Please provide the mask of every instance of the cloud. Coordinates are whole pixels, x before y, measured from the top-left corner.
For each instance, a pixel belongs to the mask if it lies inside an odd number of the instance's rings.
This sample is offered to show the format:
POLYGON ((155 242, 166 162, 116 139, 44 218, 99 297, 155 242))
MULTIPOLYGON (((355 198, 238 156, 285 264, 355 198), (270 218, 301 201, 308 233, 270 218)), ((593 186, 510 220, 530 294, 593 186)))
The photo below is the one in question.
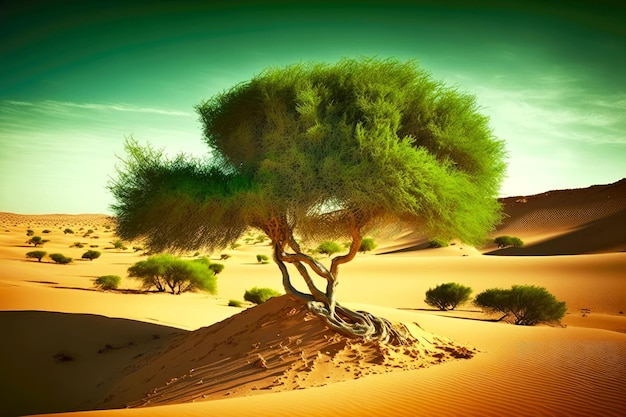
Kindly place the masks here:
POLYGON ((27 107, 34 110, 46 113, 69 113, 77 109, 116 112, 124 112, 153 114, 169 116, 179 116, 186 117, 191 116, 191 113, 176 110, 172 110, 149 107, 143 107, 122 103, 80 103, 64 101, 47 100, 31 102, 11 100, 2 100, 0 104, 3 110, 11 111, 15 111, 20 108, 27 107))

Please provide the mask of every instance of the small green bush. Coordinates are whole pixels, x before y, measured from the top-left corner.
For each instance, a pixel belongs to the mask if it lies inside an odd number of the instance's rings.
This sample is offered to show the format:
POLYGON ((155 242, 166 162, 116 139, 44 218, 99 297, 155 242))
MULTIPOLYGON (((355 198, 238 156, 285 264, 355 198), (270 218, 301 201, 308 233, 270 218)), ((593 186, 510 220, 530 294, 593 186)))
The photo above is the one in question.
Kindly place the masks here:
POLYGON ((359 249, 359 252, 363 253, 374 250, 377 246, 373 238, 372 238, 367 237, 362 239, 359 249))
POLYGON ((261 288, 256 287, 245 291, 244 296, 244 300, 257 304, 261 304, 265 302, 271 298, 281 296, 280 293, 270 288, 261 288))
POLYGON ((338 243, 331 241, 323 241, 316 249, 317 253, 325 254, 329 256, 342 251, 342 247, 338 243))
POLYGON ((116 275, 107 275, 98 277, 93 284, 98 288, 102 290, 108 290, 117 289, 121 281, 121 277, 116 275))
POLYGON ((524 243, 520 238, 516 237, 509 236, 503 235, 504 236, 499 236, 494 239, 494 243, 500 248, 511 247, 523 247, 524 243))
POLYGON ((34 235, 34 231, 30 229, 28 229, 26 233, 27 236, 32 236, 34 235))
POLYGON ((540 323, 545 323, 558 322, 565 314, 567 310, 565 302, 560 302, 550 293, 545 288, 529 285, 513 285, 509 290, 496 288, 487 290, 477 295, 474 303, 489 312, 496 313, 498 312, 504 314, 503 318, 513 315, 514 319, 514 323, 518 325, 534 325, 540 323))
POLYGON ((172 294, 180 294, 183 292, 200 290, 209 292, 213 294, 217 293, 217 280, 215 274, 210 268, 208 259, 204 258, 189 260, 184 260, 169 254, 160 254, 151 256, 144 261, 137 262, 128 269, 129 277, 141 280, 144 288, 148 289, 154 286, 159 291, 165 291, 169 288, 172 294))
POLYGON ((224 269, 226 267, 222 264, 218 263, 212 263, 209 265, 209 269, 211 269, 215 275, 217 275, 221 273, 224 269))
POLYGON ((74 260, 70 257, 67 257, 60 253, 54 253, 49 255, 49 256, 55 263, 62 264, 68 264, 72 262, 74 260))
POLYGON ((450 282, 450 283, 441 284, 434 288, 430 288, 426 293, 426 297, 424 301, 429 305, 443 311, 455 309, 457 306, 469 301, 472 290, 471 288, 457 283, 450 282))
POLYGON ((257 254, 256 257, 258 263, 266 264, 269 263, 269 258, 267 255, 261 254, 257 254))
POLYGON ((242 307, 243 303, 241 301, 232 299, 228 301, 228 306, 235 307, 242 307))
POLYGON ((441 239, 436 239, 429 241, 428 246, 430 248, 438 248, 447 247, 449 246, 449 242, 445 240, 441 239))
POLYGON ((34 258, 38 260, 38 262, 41 262, 41 259, 46 256, 47 252, 46 251, 42 251, 38 250, 37 251, 33 251, 26 253, 26 257, 29 258, 34 258))
POLYGON ((82 259, 88 259, 91 261, 100 257, 101 256, 101 252, 100 251, 92 250, 88 250, 82 255, 82 259))
POLYGON ((74 242, 71 246, 70 244, 70 248, 83 248, 84 246, 84 244, 80 242, 74 242))
POLYGON ((48 229, 46 229, 42 231, 42 233, 47 234, 51 233, 52 232, 48 229))
POLYGON ((63 233, 66 234, 74 234, 74 231, 72 230, 73 229, 68 228, 64 229, 63 233))
POLYGON ((228 254, 221 254, 220 256, 220 260, 226 260, 230 258, 231 256, 228 254))

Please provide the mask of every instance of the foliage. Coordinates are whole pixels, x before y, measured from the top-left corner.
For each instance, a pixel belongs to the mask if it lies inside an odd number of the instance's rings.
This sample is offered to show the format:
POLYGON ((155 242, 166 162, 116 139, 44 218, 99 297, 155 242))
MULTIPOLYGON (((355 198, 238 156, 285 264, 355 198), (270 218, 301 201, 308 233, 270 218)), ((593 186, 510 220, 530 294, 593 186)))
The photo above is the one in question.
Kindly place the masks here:
POLYGON ((33 236, 32 238, 27 241, 26 242, 26 243, 34 245, 34 247, 42 246, 44 244, 48 242, 49 242, 49 240, 43 239, 39 236, 33 236))
POLYGON ((125 250, 127 249, 124 244, 122 240, 119 239, 112 242, 110 242, 116 250, 125 250))
POLYGON ((500 248, 511 247, 523 247, 524 243, 520 238, 503 235, 504 236, 499 236, 494 239, 494 243, 500 248))
POLYGON ((363 253, 374 250, 377 246, 373 238, 365 237, 367 238, 363 238, 359 247, 359 252, 363 253))
POLYGON ((228 306, 237 307, 242 307, 243 303, 241 301, 233 299, 229 300, 228 306))
POLYGON ((121 277, 116 275, 104 275, 106 276, 101 276, 96 279, 94 283, 95 286, 103 290, 117 289, 121 281, 121 277))
POLYGON ((75 242, 71 245, 69 246, 72 248, 83 248, 84 246, 85 245, 81 242, 75 242))
POLYGON ((224 269, 226 267, 222 264, 218 263, 212 263, 209 265, 209 269, 211 269, 215 275, 217 275, 221 273, 224 269))
POLYGON ((450 283, 441 284, 426 291, 426 298, 424 301, 429 305, 443 311, 455 309, 457 306, 469 301, 472 290, 471 288, 457 283, 450 282, 450 283))
POLYGON ((34 235, 34 231, 30 229, 28 229, 26 233, 27 236, 32 236, 34 235))
POLYGON ((63 233, 66 234, 74 234, 74 231, 72 230, 73 229, 68 228, 64 229, 63 233))
POLYGON ((54 253, 49 255, 49 256, 55 263, 62 264, 68 264, 72 262, 74 260, 70 257, 67 257, 60 253, 54 253))
POLYGON ((337 243, 333 241, 322 241, 316 249, 317 254, 318 253, 325 254, 329 256, 333 255, 335 253, 340 252, 343 250, 340 244, 337 243))
POLYGON ((267 255, 261 254, 257 254, 256 257, 258 263, 266 264, 269 263, 269 258, 267 255))
POLYGON ((231 255, 223 253, 221 254, 220 255, 220 260, 226 260, 230 258, 231 256, 231 255))
POLYGON ((449 246, 449 242, 447 240, 439 239, 435 239, 428 242, 428 247, 431 248, 440 248, 449 246))
POLYGON ((83 254, 81 258, 84 259, 88 259, 91 261, 100 257, 102 252, 94 250, 89 250, 84 253, 83 254))
POLYGON ((42 232, 42 233, 47 234, 51 233, 51 230, 47 229, 44 229, 42 232))
POLYGON ((26 257, 29 258, 34 258, 38 260, 38 262, 41 262, 41 259, 45 257, 47 253, 46 251, 37 250, 35 251, 31 251, 26 253, 26 257))
POLYGON ((545 288, 529 285, 513 285, 510 290, 496 288, 487 290, 477 295, 475 301, 476 305, 490 312, 499 312, 506 315, 514 315, 514 323, 520 325, 533 325, 541 323, 559 322, 567 310, 565 302, 560 302, 550 293, 545 288))
POLYGON ((217 282, 215 274, 209 267, 206 262, 197 260, 184 260, 169 254, 161 254, 148 257, 146 260, 137 262, 128 269, 129 277, 139 279, 142 283, 143 289, 149 289, 154 286, 157 290, 162 292, 169 289, 172 294, 179 294, 189 291, 206 291, 213 294, 217 291, 217 282))
POLYGON ((496 201, 505 169, 503 142, 495 138, 474 97, 435 80, 414 62, 362 58, 341 60, 335 64, 303 63, 281 68, 272 68, 213 97, 197 106, 211 158, 166 157, 164 151, 141 145, 129 138, 126 143, 127 154, 109 187, 116 201, 112 208, 117 220, 117 235, 126 240, 141 240, 152 250, 190 251, 204 248, 213 250, 228 247, 252 228, 261 230, 269 239, 285 290, 299 299, 325 306, 317 310, 332 328, 348 335, 370 337, 372 327, 380 334, 397 336, 383 320, 374 326, 372 317, 340 307, 334 298, 339 266, 354 259, 364 235, 397 219, 408 222, 434 238, 479 244, 500 218, 500 204, 496 201), (348 253, 334 256, 328 269, 303 252, 294 235, 306 241, 352 240, 348 253), (291 284, 287 262, 293 265, 306 282, 309 293, 301 292, 291 284), (329 290, 319 290, 308 271, 319 275, 329 290))
POLYGON ((271 298, 281 296, 280 293, 270 288, 262 288, 254 287, 251 289, 245 291, 244 296, 244 300, 257 304, 261 304, 265 302, 271 298))

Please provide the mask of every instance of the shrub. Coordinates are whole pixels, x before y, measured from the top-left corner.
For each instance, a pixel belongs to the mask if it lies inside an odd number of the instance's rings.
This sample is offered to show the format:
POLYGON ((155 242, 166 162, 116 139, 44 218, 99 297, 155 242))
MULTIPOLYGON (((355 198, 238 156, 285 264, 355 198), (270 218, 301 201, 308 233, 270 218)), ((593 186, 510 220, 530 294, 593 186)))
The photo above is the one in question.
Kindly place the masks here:
POLYGON ((270 288, 261 288, 256 287, 245 291, 244 296, 244 300, 257 304, 261 304, 265 302, 271 298, 281 296, 280 293, 270 288))
POLYGON ((359 249, 359 253, 360 252, 364 253, 375 249, 377 246, 375 243, 373 238, 363 238, 360 245, 359 249))
POLYGON ((88 259, 91 261, 100 257, 102 252, 93 250, 88 250, 82 255, 82 259, 88 259))
POLYGON ((86 233, 86 234, 90 234, 94 233, 94 230, 92 229, 88 229, 86 233))
POLYGON ((431 248, 438 248, 447 247, 449 246, 449 242, 445 240, 441 239, 435 239, 428 242, 428 247, 431 248))
POLYGON ((90 248, 97 248, 100 246, 96 244, 92 244, 91 246, 90 244, 90 248))
POLYGON ((330 256, 335 253, 342 251, 342 250, 341 246, 337 243, 332 241, 325 241, 321 243, 320 244, 316 249, 317 252, 323 254, 330 256))
POLYGON ((26 233, 27 236, 32 236, 34 235, 34 231, 30 229, 28 229, 26 233))
POLYGON ((128 269, 129 277, 141 280, 144 288, 148 289, 154 286, 159 291, 165 291, 168 287, 172 294, 180 294, 183 292, 199 290, 206 291, 214 294, 217 289, 217 281, 214 273, 203 259, 195 260, 185 260, 168 254, 152 255, 144 261, 140 261, 136 263, 128 269))
POLYGON ((511 247, 523 247, 524 245, 523 241, 517 237, 513 237, 504 235, 503 236, 499 236, 494 239, 494 243, 500 248, 511 247))
POLYGON ((242 307, 243 303, 241 301, 232 299, 228 301, 228 306, 237 307, 242 307))
POLYGON ((565 302, 560 302, 550 293, 545 288, 541 287, 526 285, 513 285, 509 290, 496 288, 487 290, 477 295, 475 302, 476 305, 490 312, 497 312, 505 314, 502 318, 512 315, 514 318, 514 323, 518 325, 534 325, 540 323, 544 323, 559 322, 567 310, 565 302))
POLYGON ((73 229, 68 228, 64 229, 63 233, 66 234, 74 234, 74 231, 72 230, 73 229))
POLYGON ((73 260, 71 257, 67 257, 60 253, 54 253, 49 255, 49 256, 55 263, 62 264, 67 264, 72 262, 73 260))
POLYGON ((231 256, 228 254, 221 254, 220 256, 220 260, 226 260, 230 258, 231 256))
POLYGON ((46 229, 42 231, 42 233, 47 234, 51 233, 52 232, 48 229, 46 229))
POLYGON ((46 256, 47 252, 46 251, 36 250, 38 251, 33 251, 26 253, 26 257, 29 258, 34 258, 38 260, 38 262, 41 262, 41 259, 46 256))
POLYGON ((107 275, 98 277, 93 284, 98 288, 102 290, 108 290, 117 289, 121 281, 121 277, 116 275, 107 275))
POLYGON ((42 239, 40 236, 33 236, 32 238, 27 241, 26 242, 26 243, 34 245, 36 247, 37 247, 46 243, 47 242, 49 242, 49 240, 42 239))
POLYGON ((267 255, 261 254, 257 254, 256 257, 258 263, 266 264, 269 263, 269 258, 267 255))
POLYGON ((113 246, 115 249, 120 250, 124 250, 125 248, 125 247, 122 240, 119 239, 112 242, 110 242, 113 246))
POLYGON ((139 246, 133 246, 133 248, 132 248, 134 252, 136 252, 143 251, 143 247, 139 246))
POLYGON ((209 269, 211 269, 215 275, 217 275, 221 273, 224 269, 225 266, 223 264, 217 263, 212 263, 209 265, 209 269))
POLYGON ((426 293, 426 297, 424 301, 429 305, 443 311, 452 310, 458 306, 468 301, 472 292, 472 288, 453 282, 439 285, 437 287, 429 289, 426 293))
POLYGON ((83 248, 84 246, 84 244, 80 242, 74 242, 71 246, 70 244, 70 248, 83 248))

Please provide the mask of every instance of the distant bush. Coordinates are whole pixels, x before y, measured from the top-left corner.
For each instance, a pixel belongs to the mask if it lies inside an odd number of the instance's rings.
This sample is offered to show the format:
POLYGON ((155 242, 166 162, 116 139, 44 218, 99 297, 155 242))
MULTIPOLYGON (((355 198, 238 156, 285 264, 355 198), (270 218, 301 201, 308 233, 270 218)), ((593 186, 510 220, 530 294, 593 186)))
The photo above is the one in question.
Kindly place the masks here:
POLYGON ((117 289, 121 281, 121 277, 116 275, 107 275, 98 277, 93 284, 98 288, 102 290, 108 290, 117 289))
POLYGON ((213 294, 217 291, 217 280, 215 274, 203 260, 185 260, 168 254, 152 255, 144 261, 137 262, 128 269, 129 277, 141 280, 143 285, 144 289, 149 289, 154 286, 159 291, 166 291, 168 288, 172 294, 180 294, 183 292, 199 290, 209 292, 213 294))
POLYGON ((136 252, 143 251, 143 247, 139 246, 133 246, 133 248, 132 248, 134 252, 136 252))
POLYGON ((377 246, 373 238, 363 238, 360 245, 359 250, 359 252, 365 253, 366 252, 374 250, 377 246))
POLYGON ((34 247, 42 246, 44 244, 50 241, 48 240, 43 239, 39 236, 33 236, 32 238, 27 241, 26 242, 26 243, 34 245, 34 247))
POLYGON ((112 242, 110 242, 116 250, 126 250, 127 248, 124 244, 122 240, 119 239, 112 242))
POLYGON ((428 242, 428 247, 431 248, 438 248, 447 247, 449 246, 449 242, 445 240, 441 239, 435 239, 428 242))
POLYGON ((26 233, 27 236, 32 236, 34 235, 34 231, 30 229, 28 229, 26 233))
POLYGON ((487 290, 477 295, 474 303, 487 311, 494 313, 498 312, 504 314, 503 318, 512 315, 514 318, 514 323, 518 325, 534 325, 540 323, 544 323, 559 322, 567 310, 565 302, 560 302, 550 293, 545 288, 541 287, 526 285, 513 285, 509 290, 496 288, 487 290))
POLYGON ((88 250, 82 255, 82 259, 88 259, 91 261, 100 257, 102 252, 93 250, 88 250))
POLYGON ((60 253, 54 253, 49 255, 49 256, 55 263, 62 264, 67 264, 72 262, 73 260, 71 257, 67 257, 60 253))
POLYGON ((66 234, 74 234, 74 231, 72 230, 73 229, 68 228, 64 229, 63 233, 66 234))
POLYGON ((218 263, 212 263, 209 265, 209 269, 211 269, 214 273, 216 275, 220 274, 224 269, 226 267, 222 264, 218 263))
POLYGON ((272 289, 268 288, 261 288, 256 287, 245 291, 244 296, 244 300, 257 304, 261 304, 273 297, 277 297, 282 295, 282 294, 272 289))
POLYGON ((38 260, 38 262, 41 262, 41 259, 45 257, 47 253, 46 251, 36 250, 38 251, 33 251, 26 253, 26 257, 29 258, 34 258, 38 260))
POLYGON ((90 248, 97 248, 100 246, 96 244, 92 244, 91 246, 90 244, 90 248))
POLYGON ((471 288, 460 284, 451 282, 439 285, 426 291, 426 297, 424 301, 429 305, 443 311, 455 309, 457 306, 469 301, 472 290, 471 288))
POLYGON ((256 257, 258 263, 266 264, 269 263, 269 258, 267 255, 261 254, 257 254, 256 257))
POLYGON ((520 239, 517 237, 515 237, 503 235, 504 236, 499 236, 494 239, 494 243, 500 248, 511 247, 522 247, 524 246, 524 242, 520 239))
POLYGON ((83 248, 84 246, 84 244, 80 242, 74 242, 71 246, 70 244, 70 248, 83 248))
POLYGON ((47 234, 51 233, 52 232, 48 229, 44 229, 42 232, 42 233, 47 234))
POLYGON ((224 254, 224 253, 220 255, 220 260, 226 260, 230 258, 231 256, 228 254, 224 254))
POLYGON ((242 307, 243 303, 241 301, 232 299, 230 300, 229 301, 228 306, 237 307, 242 307))
POLYGON ((94 230, 92 229, 88 229, 86 233, 86 234, 90 234, 94 233, 94 230))
POLYGON ((338 243, 331 241, 324 241, 316 248, 316 252, 318 253, 325 254, 329 256, 342 251, 342 247, 338 243))

